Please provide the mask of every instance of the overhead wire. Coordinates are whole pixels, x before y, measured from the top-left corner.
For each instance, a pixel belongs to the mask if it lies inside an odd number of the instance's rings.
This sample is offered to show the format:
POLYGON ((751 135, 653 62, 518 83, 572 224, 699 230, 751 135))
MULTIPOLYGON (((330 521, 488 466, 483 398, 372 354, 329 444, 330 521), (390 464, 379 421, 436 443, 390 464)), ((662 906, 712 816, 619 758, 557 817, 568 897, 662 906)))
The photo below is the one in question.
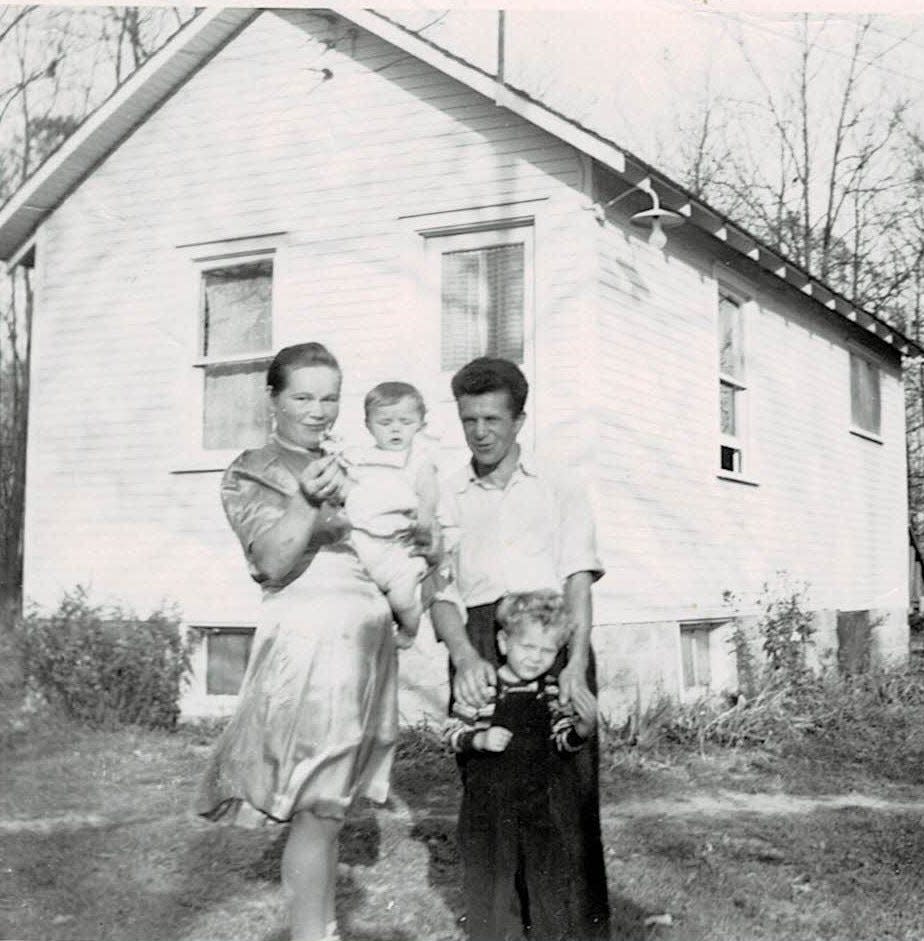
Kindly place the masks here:
MULTIPOLYGON (((756 14, 746 18, 743 13, 718 9, 705 5, 695 5, 685 0, 661 0, 662 4, 676 10, 682 10, 695 15, 701 14, 734 22, 740 26, 760 31, 795 44, 801 45, 802 41, 797 37, 789 33, 773 29, 762 23, 754 21, 756 14)), ((868 59, 815 41, 814 47, 833 56, 855 61, 888 74, 905 79, 916 84, 924 85, 924 76, 918 76, 905 71, 889 67, 874 59, 868 59)), ((893 49, 902 46, 909 45, 924 51, 924 45, 913 42, 908 37, 900 37, 869 24, 869 30, 893 40, 893 49)), ((847 21, 851 18, 846 14, 829 13, 840 21, 847 21)), ((924 16, 922 16, 922 29, 924 29, 924 16)), ((792 17, 797 16, 799 12, 793 12, 792 17)))

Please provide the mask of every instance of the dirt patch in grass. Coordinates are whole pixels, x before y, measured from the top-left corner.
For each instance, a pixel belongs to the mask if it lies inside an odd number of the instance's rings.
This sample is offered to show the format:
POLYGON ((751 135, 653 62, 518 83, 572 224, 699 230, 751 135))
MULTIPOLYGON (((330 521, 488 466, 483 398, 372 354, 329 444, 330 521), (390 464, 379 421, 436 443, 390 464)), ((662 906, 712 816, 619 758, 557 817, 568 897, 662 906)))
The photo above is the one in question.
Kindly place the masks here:
MULTIPOLYGON (((616 938, 622 941, 711 941, 920 939, 924 934, 923 828, 920 805, 899 802, 915 795, 909 787, 872 780, 868 771, 844 778, 832 764, 750 750, 648 755, 605 749, 602 766, 604 831, 616 938), (865 785, 859 793, 826 800, 843 780, 865 785), (652 915, 662 915, 660 926, 645 923, 652 915)), ((43 719, 25 733, 5 737, 0 754, 0 937, 57 941, 85 938, 113 941, 233 939, 237 941, 287 941, 278 872, 286 828, 246 831, 208 824, 189 814, 188 807, 215 729, 185 729, 173 734, 136 731, 94 732, 43 719)), ((464 932, 460 865, 454 839, 458 789, 453 762, 430 729, 403 732, 395 768, 393 796, 386 810, 358 807, 343 831, 338 879, 338 914, 344 941, 463 941, 464 932)))

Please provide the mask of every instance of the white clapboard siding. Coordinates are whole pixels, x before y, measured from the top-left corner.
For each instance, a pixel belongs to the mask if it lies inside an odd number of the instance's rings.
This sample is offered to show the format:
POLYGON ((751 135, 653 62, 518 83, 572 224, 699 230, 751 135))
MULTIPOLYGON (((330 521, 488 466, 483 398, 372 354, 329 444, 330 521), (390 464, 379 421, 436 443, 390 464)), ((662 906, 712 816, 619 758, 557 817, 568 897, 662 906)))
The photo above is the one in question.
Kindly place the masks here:
POLYGON ((185 473, 185 437, 196 422, 188 396, 197 325, 191 266, 192 244, 285 232, 277 254, 274 346, 314 337, 329 343, 343 362, 347 385, 341 425, 358 433, 361 396, 372 383, 401 375, 432 388, 439 379, 435 350, 420 348, 421 300, 414 291, 423 262, 423 240, 404 218, 454 211, 516 203, 535 219, 537 355, 541 356, 542 391, 533 406, 543 422, 559 429, 555 447, 576 455, 582 446, 572 389, 585 355, 571 333, 586 291, 573 238, 580 161, 573 149, 364 32, 324 53, 327 24, 306 12, 264 13, 147 119, 62 205, 40 231, 41 307, 35 331, 36 395, 32 414, 26 592, 45 603, 79 580, 143 607, 161 597, 178 601, 191 622, 251 621, 256 597, 218 503, 218 473, 185 473), (334 77, 324 82, 315 68, 330 68, 334 77))
POLYGON ((904 420, 900 368, 894 357, 882 359, 882 444, 850 433, 849 341, 858 342, 843 323, 825 322, 805 299, 760 280, 735 279, 734 284, 754 294, 745 326, 749 410, 748 473, 756 486, 718 478, 717 282, 709 256, 680 249, 680 232, 661 255, 618 221, 599 231, 600 275, 601 487, 601 523, 611 575, 601 584, 603 616, 625 621, 694 619, 721 615, 723 590, 730 589, 752 605, 763 585, 783 569, 797 582, 808 582, 810 604, 817 609, 904 609, 908 590, 904 582, 905 535, 904 420))

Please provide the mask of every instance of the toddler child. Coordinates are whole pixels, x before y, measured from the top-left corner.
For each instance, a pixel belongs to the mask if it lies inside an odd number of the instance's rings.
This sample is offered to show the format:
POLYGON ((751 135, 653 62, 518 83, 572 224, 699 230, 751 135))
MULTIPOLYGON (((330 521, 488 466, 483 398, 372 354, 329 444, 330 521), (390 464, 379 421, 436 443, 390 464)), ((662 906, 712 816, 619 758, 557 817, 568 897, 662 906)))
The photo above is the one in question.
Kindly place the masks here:
MULTIPOLYGON (((340 459, 349 479, 344 496, 344 510, 351 524, 351 543, 370 575, 388 598, 398 627, 396 638, 399 647, 409 647, 415 638, 423 611, 448 578, 447 572, 435 571, 426 557, 414 553, 415 546, 428 546, 437 551, 442 538, 437 520, 438 486, 434 448, 419 434, 425 428, 426 410, 422 394, 410 383, 392 381, 379 384, 368 393, 364 402, 366 426, 374 440, 374 447, 339 449, 340 459), (421 586, 430 572, 426 587, 421 586)), ((326 448, 337 451, 330 438, 326 448)))
POLYGON ((551 590, 508 594, 496 611, 498 648, 505 661, 498 669, 496 691, 488 704, 474 711, 456 702, 444 737, 458 758, 462 770, 463 796, 459 819, 460 850, 463 862, 468 933, 472 941, 495 941, 520 937, 519 916, 510 909, 517 892, 527 900, 531 941, 573 941, 582 936, 581 914, 588 891, 582 850, 574 752, 580 750, 596 725, 596 698, 586 689, 575 694, 572 703, 560 705, 557 677, 549 673, 559 651, 569 640, 572 629, 562 595, 551 590))

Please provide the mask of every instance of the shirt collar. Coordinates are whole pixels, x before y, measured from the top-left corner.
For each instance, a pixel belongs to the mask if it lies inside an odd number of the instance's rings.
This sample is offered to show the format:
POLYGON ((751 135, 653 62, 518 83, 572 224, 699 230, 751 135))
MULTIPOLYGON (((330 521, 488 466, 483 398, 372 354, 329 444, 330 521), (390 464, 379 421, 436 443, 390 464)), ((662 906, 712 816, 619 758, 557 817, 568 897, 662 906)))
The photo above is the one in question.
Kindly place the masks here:
MULTIPOLYGON (((538 474, 534 455, 528 452, 521 446, 517 464, 511 477, 510 483, 520 475, 537 478, 538 474)), ((474 485, 484 487, 482 480, 475 472, 474 459, 470 459, 459 478, 457 492, 462 493, 474 485)))
POLYGON ((516 687, 528 690, 538 690, 539 686, 538 680, 525 681, 514 673, 506 663, 500 666, 497 671, 498 677, 502 682, 508 686, 516 687))

